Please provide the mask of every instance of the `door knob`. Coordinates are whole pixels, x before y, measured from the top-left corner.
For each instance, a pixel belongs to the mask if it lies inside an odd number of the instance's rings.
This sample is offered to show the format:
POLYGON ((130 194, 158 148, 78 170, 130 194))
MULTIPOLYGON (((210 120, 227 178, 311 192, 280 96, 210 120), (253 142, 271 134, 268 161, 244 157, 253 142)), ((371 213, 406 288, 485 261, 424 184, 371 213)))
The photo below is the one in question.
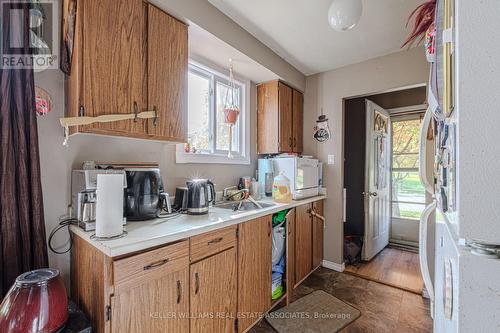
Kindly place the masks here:
MULTIPOLYGON (((378 193, 376 192, 368 192, 368 195, 375 197, 379 196, 378 195, 378 193)), ((366 192, 362 192, 362 195, 366 197, 367 196, 366 192)))

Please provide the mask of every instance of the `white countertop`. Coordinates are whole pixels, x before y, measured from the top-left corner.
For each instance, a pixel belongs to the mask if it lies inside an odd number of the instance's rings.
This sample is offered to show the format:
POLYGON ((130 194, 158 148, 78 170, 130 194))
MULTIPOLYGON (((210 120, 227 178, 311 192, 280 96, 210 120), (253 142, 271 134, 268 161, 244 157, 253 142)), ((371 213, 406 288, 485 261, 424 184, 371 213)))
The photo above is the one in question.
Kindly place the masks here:
MULTIPOLYGON (((198 216, 183 214, 171 219, 162 218, 138 222, 128 222, 124 229, 129 233, 125 236, 119 239, 104 241, 100 241, 89 239, 94 233, 94 231, 86 232, 74 225, 70 227, 72 232, 82 238, 109 257, 113 257, 120 256, 158 246, 229 226, 233 225, 278 212, 284 209, 291 208, 327 198, 323 195, 321 195, 301 200, 293 201, 288 204, 275 203, 274 206, 251 211, 239 211, 235 212, 229 209, 224 209, 216 207, 211 207, 208 214, 198 216)), ((265 199, 258 202, 272 202, 272 200, 265 199)))

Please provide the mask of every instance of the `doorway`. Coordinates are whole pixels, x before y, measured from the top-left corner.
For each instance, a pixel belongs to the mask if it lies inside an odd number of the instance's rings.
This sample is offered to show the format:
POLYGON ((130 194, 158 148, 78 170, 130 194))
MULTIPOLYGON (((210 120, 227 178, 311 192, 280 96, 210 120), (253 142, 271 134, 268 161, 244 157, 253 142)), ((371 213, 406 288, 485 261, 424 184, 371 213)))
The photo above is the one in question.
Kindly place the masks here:
POLYGON ((418 253, 419 221, 420 215, 426 203, 426 195, 418 175, 418 153, 421 120, 425 111, 426 86, 406 89, 367 96, 344 99, 344 258, 346 265, 346 272, 417 293, 422 293, 423 281, 420 272, 418 253), (379 114, 387 117, 387 129, 381 131, 374 119, 379 114), (379 199, 387 197, 388 201, 379 199))

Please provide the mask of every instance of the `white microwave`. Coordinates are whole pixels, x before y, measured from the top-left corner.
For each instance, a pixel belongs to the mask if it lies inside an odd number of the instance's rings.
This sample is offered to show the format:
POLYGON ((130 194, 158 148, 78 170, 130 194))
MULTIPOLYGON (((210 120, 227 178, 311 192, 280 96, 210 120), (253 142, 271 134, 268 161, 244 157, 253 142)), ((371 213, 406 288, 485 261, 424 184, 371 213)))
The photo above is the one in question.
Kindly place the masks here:
POLYGON ((317 196, 319 193, 321 170, 321 163, 316 159, 293 157, 284 157, 282 158, 273 158, 273 164, 274 174, 277 175, 282 172, 290 181, 290 188, 294 200, 298 200, 310 197, 317 196))

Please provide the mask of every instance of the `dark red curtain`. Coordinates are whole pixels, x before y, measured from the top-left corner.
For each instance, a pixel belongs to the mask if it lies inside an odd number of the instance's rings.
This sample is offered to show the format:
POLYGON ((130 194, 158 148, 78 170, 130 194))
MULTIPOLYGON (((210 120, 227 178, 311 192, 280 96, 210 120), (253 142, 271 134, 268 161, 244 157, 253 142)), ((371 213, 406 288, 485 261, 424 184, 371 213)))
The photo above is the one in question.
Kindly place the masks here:
MULTIPOLYGON (((35 110, 34 87, 34 75, 32 69, 9 69, 1 68, 0 103, 0 156, 1 160, 0 169, 0 300, 14 283, 16 277, 23 272, 38 268, 44 267, 48 265, 40 172, 37 122, 35 110)), ((25 54, 29 54, 29 12, 26 4, 24 4, 24 18, 14 22, 3 15, 1 19, 1 42, 5 54, 5 46, 9 45, 11 33, 21 33, 24 42, 25 54)), ((0 0, 0 4, 4 13, 13 5, 4 0, 0 0)))

